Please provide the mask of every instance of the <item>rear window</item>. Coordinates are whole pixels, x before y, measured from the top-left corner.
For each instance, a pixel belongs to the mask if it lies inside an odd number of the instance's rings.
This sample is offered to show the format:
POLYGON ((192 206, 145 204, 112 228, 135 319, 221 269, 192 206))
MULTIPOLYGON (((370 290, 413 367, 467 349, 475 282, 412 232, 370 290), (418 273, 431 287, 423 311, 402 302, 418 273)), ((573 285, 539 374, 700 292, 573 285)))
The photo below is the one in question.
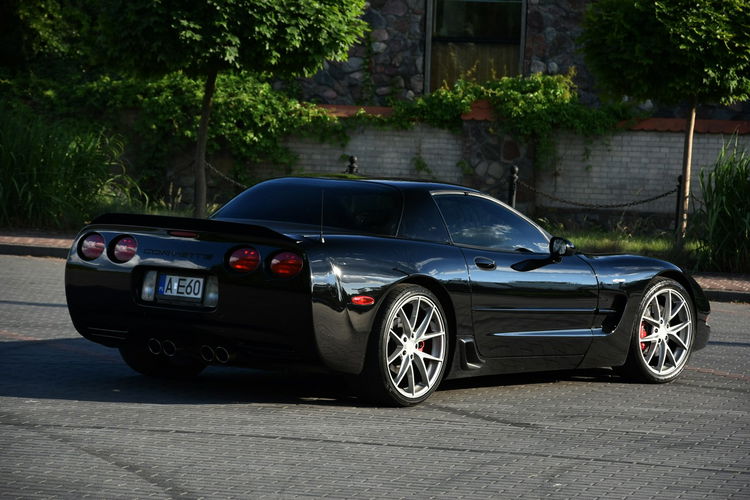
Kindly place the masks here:
POLYGON ((400 192, 393 187, 365 182, 347 181, 332 181, 280 179, 261 183, 243 192, 228 203, 215 214, 213 218, 230 219, 244 219, 276 221, 315 226, 340 231, 395 236, 401 214, 402 202, 400 192), (321 211, 321 203, 325 209, 321 211))

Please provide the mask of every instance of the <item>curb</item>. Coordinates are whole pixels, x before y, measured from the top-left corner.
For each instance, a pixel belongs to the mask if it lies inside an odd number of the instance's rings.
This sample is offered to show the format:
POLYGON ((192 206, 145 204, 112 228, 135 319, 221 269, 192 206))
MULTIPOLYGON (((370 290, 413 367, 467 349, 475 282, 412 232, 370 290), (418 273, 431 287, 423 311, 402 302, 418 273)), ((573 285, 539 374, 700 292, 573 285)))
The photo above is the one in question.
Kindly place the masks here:
POLYGON ((711 290, 703 289, 704 292, 709 301, 724 302, 737 302, 750 303, 750 292, 722 290, 711 290))
POLYGON ((64 259, 68 258, 69 248, 51 247, 4 244, 0 244, 0 254, 22 256, 45 257, 60 258, 64 259))

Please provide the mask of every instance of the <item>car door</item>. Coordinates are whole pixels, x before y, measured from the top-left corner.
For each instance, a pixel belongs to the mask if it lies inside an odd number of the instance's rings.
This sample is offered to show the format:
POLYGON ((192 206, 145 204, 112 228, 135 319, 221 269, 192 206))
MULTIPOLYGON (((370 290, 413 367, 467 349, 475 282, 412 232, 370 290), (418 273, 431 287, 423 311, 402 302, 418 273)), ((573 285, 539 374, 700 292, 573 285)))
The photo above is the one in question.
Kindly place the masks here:
POLYGON ((554 258, 549 254, 549 239, 541 229, 517 212, 489 197, 476 193, 443 192, 434 194, 454 244, 461 248, 469 271, 472 294, 472 315, 476 342, 482 357, 503 357, 570 356, 572 365, 588 348, 592 339, 592 322, 598 303, 598 283, 592 268, 576 255, 554 258))

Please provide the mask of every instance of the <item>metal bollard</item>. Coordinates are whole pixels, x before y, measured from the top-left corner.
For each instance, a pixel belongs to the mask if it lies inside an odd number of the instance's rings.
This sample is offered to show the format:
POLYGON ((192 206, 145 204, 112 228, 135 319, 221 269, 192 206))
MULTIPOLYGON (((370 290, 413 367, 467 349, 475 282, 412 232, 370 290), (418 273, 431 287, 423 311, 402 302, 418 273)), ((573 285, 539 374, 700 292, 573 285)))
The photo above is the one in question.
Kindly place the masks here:
POLYGON ((349 156, 349 164, 347 167, 346 173, 351 174, 357 174, 359 169, 359 168, 356 162, 357 162, 357 157, 353 156, 349 156))
POLYGON ((511 173, 509 178, 508 204, 515 209, 517 188, 519 178, 518 174, 519 168, 514 165, 510 167, 511 173))

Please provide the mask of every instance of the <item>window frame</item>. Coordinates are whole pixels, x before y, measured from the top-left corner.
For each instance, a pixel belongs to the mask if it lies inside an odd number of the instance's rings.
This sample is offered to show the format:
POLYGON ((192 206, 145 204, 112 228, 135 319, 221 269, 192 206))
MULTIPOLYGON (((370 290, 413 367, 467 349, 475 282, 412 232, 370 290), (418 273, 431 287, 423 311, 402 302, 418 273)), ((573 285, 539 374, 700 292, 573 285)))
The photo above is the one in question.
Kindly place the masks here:
POLYGON ((463 190, 452 190, 435 190, 430 192, 442 218, 450 239, 450 244, 460 247, 479 249, 496 252, 511 253, 517 253, 517 250, 510 248, 498 248, 473 245, 455 242, 451 233, 450 228, 447 222, 440 206, 435 197, 445 195, 461 195, 481 198, 493 203, 517 216, 538 231, 542 238, 547 244, 547 250, 543 252, 532 251, 528 254, 540 255, 549 254, 549 245, 552 235, 542 228, 528 217, 514 208, 489 195, 479 192, 463 190))
MULTIPOLYGON (((427 0, 427 5, 425 13, 425 21, 424 25, 425 33, 425 45, 423 71, 424 79, 423 90, 424 94, 429 94, 432 90, 431 82, 432 64, 432 45, 434 29, 436 21, 436 8, 435 4, 436 0, 427 0)), ((521 0, 521 28, 518 52, 519 70, 519 74, 524 74, 524 66, 527 26, 527 7, 528 0, 521 0)), ((494 40, 490 41, 489 40, 477 41, 476 39, 466 40, 455 38, 437 36, 433 38, 438 42, 461 43, 498 43, 494 40)))

